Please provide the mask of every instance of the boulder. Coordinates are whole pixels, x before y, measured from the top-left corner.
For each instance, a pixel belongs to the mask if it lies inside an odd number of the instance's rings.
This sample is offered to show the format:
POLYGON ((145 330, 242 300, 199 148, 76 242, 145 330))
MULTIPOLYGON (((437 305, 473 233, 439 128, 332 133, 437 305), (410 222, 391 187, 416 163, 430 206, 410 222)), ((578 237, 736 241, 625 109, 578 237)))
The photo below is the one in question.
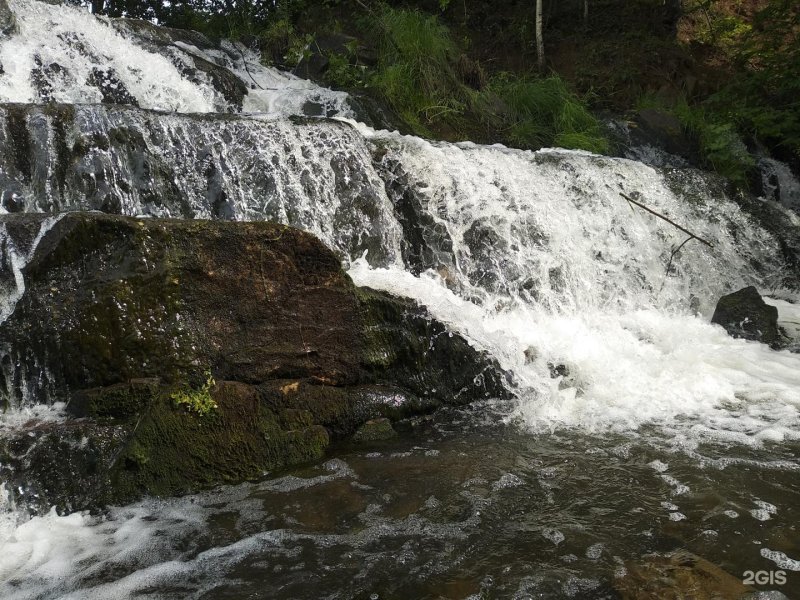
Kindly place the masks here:
POLYGON ((31 403, 67 402, 67 420, 47 423, 35 420, 0 441, 0 475, 30 503, 74 510, 130 501, 144 494, 171 495, 259 477, 276 469, 320 458, 331 444, 349 438, 370 419, 395 420, 447 404, 463 404, 483 397, 506 397, 505 376, 495 362, 434 320, 416 303, 353 285, 336 256, 311 234, 278 224, 141 219, 92 213, 67 213, 56 219, 32 213, 0 216, 0 321, 0 368, 0 402, 12 408, 31 403))
POLYGON ((712 323, 719 324, 733 337, 757 341, 774 346, 780 345, 782 336, 777 324, 778 316, 778 310, 773 306, 766 304, 755 287, 750 286, 722 297, 718 302, 712 318, 712 323))

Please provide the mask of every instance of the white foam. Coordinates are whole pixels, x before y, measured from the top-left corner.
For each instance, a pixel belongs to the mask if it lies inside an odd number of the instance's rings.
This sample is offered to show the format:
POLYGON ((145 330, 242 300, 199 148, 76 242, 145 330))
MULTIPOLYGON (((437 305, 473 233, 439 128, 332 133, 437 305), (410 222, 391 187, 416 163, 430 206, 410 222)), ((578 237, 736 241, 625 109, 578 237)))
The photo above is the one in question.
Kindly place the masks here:
POLYGON ((557 546, 565 540, 565 535, 560 531, 556 529, 550 528, 545 528, 542 532, 542 536, 546 539, 552 543, 557 546))
POLYGON ((761 344, 730 338, 722 329, 692 315, 672 314, 653 308, 624 313, 596 309, 561 315, 530 305, 497 310, 492 306, 482 308, 455 295, 434 272, 417 277, 399 269, 370 269, 364 261, 357 261, 349 271, 355 282, 413 298, 428 307, 433 315, 467 336, 478 347, 489 351, 517 376, 521 390, 520 416, 533 431, 548 431, 561 427, 576 427, 590 431, 628 431, 648 422, 692 432, 698 439, 714 439, 758 446, 766 441, 800 439, 800 357, 786 352, 776 352, 761 344), (549 378, 548 363, 567 363, 572 374, 568 386, 549 378), (525 365, 525 349, 535 347, 539 358, 525 365))
POLYGON ((113 68, 116 75, 143 108, 184 112, 208 112, 215 109, 215 94, 210 86, 201 87, 183 78, 176 66, 165 57, 145 50, 113 28, 106 19, 95 17, 80 7, 58 5, 32 0, 10 0, 9 5, 16 16, 19 32, 0 41, 0 58, 5 72, 0 78, 0 100, 7 102, 38 102, 39 97, 31 76, 31 71, 37 67, 36 56, 45 67, 55 63, 65 67, 67 72, 54 74, 51 82, 53 99, 58 102, 71 103, 100 103, 103 96, 97 88, 87 83, 94 67, 113 68))
POLYGON ((353 117, 347 94, 322 88, 311 82, 263 65, 258 55, 238 44, 223 42, 222 48, 201 50, 185 42, 177 41, 159 50, 156 46, 146 47, 138 37, 140 33, 147 39, 147 31, 139 32, 120 22, 93 15, 81 7, 30 0, 10 0, 9 4, 17 19, 19 32, 0 40, 0 60, 5 71, 0 77, 0 102, 40 103, 40 94, 32 73, 35 69, 53 101, 72 104, 100 103, 103 99, 101 91, 89 82, 94 69, 113 71, 116 78, 142 108, 185 113, 234 112, 238 110, 214 85, 210 77, 194 65, 194 57, 216 64, 240 79, 247 90, 241 109, 246 112, 278 116, 312 114, 322 116, 353 117))
POLYGON ((761 556, 773 562, 781 569, 793 571, 800 571, 800 560, 793 559, 789 557, 784 553, 779 551, 771 550, 767 548, 762 548, 760 552, 761 556))

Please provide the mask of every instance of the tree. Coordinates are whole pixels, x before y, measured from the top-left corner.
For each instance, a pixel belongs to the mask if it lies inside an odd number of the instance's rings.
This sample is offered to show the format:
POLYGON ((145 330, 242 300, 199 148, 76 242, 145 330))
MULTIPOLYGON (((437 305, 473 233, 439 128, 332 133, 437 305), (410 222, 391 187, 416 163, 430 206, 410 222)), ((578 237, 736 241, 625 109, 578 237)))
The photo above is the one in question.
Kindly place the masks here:
POLYGON ((545 65, 545 61, 543 35, 543 13, 542 8, 543 0, 536 0, 535 11, 535 34, 537 53, 537 64, 540 70, 543 70, 545 65))

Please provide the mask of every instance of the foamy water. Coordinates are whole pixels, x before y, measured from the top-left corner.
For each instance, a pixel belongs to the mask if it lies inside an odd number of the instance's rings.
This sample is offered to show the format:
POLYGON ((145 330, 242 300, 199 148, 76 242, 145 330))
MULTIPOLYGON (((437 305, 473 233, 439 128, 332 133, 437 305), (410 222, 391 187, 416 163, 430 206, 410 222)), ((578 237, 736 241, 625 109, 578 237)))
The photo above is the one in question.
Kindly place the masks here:
MULTIPOLYGON (((58 62, 45 76, 56 101, 77 104, 100 102, 100 91, 86 83, 95 67, 111 68, 142 107, 177 112, 234 111, 207 80, 186 80, 181 68, 195 55, 227 67, 249 88, 242 110, 258 116, 214 122, 191 117, 80 107, 77 122, 104 135, 115 126, 139 133, 152 157, 179 170, 170 179, 194 216, 216 216, 206 167, 212 164, 233 219, 274 219, 313 231, 340 255, 355 283, 412 298, 512 373, 517 400, 497 417, 514 432, 491 429, 486 440, 471 432, 497 416, 488 406, 460 416, 454 433, 445 426, 418 444, 436 439, 436 447, 409 445, 328 462, 309 479, 297 476, 173 500, 148 500, 98 516, 85 513, 30 516, 0 487, 0 596, 11 599, 64 598, 200 597, 225 584, 279 580, 308 588, 341 569, 340 589, 370 590, 369 579, 407 564, 420 581, 459 569, 466 553, 511 563, 525 556, 550 557, 554 583, 521 569, 510 592, 573 595, 597 588, 600 580, 560 569, 599 566, 623 577, 625 544, 642 551, 660 527, 725 558, 722 547, 742 549, 737 564, 796 570, 799 555, 789 529, 796 520, 791 485, 750 487, 753 471, 791 482, 799 467, 795 450, 800 439, 800 355, 732 338, 708 321, 718 296, 751 284, 770 294, 790 335, 800 332, 800 296, 779 286, 785 270, 778 241, 757 225, 705 175, 691 170, 659 170, 634 161, 554 149, 528 153, 499 146, 440 143, 333 122, 297 127, 283 117, 308 113, 351 117, 345 96, 265 67, 246 49, 227 45, 211 52, 178 41, 166 54, 145 49, 132 32, 74 8, 25 0, 11 0, 21 32, 0 42, 0 101, 34 102, 41 98, 30 71, 58 62), (674 227, 628 204, 620 194, 628 194, 707 239, 713 247, 690 241, 674 227), (588 493, 599 515, 618 514, 581 523, 588 511, 569 512, 588 493)), ((130 190, 131 166, 112 151, 91 157, 126 215, 180 216, 177 206, 149 206, 138 189, 130 190)), ((24 291, 24 267, 47 229, 47 221, 30 248, 3 247, 8 264, 0 308, 1 321, 24 291)), ((28 208, 84 209, 81 189, 71 195, 18 182, 28 208)), ((0 433, 30 421, 61 419, 61 407, 20 406, 0 417, 0 433)), ((47 114, 36 121, 42 173, 49 182, 54 138, 47 114)))
POLYGON ((100 72, 111 74, 125 89, 142 108, 185 113, 234 112, 238 110, 214 87, 210 76, 194 66, 193 56, 221 66, 240 79, 247 90, 242 110, 280 116, 305 114, 307 102, 314 105, 312 115, 352 117, 346 94, 325 89, 310 82, 262 65, 259 56, 243 47, 227 43, 218 50, 203 50, 181 41, 168 45, 146 47, 126 23, 92 15, 84 8, 62 4, 51 4, 34 0, 9 0, 9 6, 16 16, 19 32, 0 40, 0 60, 4 71, 0 78, 0 102, 36 103, 47 101, 71 104, 89 104, 103 102, 103 94, 92 82, 100 72))

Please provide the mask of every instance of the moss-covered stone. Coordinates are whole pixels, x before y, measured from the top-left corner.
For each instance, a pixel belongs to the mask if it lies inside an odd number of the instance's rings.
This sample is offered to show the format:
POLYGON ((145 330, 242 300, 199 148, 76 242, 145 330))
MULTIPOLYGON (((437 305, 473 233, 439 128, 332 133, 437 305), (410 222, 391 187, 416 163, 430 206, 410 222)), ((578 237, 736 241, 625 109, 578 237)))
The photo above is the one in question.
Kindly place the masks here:
MULTIPOLYGON (((34 398, 69 401, 70 426, 89 441, 71 446, 71 464, 60 464, 61 443, 47 438, 29 471, 66 483, 40 492, 51 503, 78 509, 131 500, 145 494, 171 495, 254 478, 294 464, 319 459, 333 441, 349 438, 370 419, 382 424, 448 404, 459 404, 482 397, 507 395, 502 373, 495 363, 434 320, 417 304, 353 285, 334 254, 310 234, 276 224, 137 219, 93 213, 67 213, 44 235, 23 271, 26 289, 10 317, 0 325, 1 402, 13 404, 34 398), (94 434, 114 430, 114 444, 94 443, 94 434), (75 476, 54 472, 69 467, 75 476)), ((42 215, 0 215, 0 220, 19 245, 36 236, 42 215)))
POLYGON ((79 391, 72 395, 70 405, 70 412, 78 417, 107 418, 126 420, 135 417, 148 407, 158 392, 160 380, 156 378, 149 379, 135 379, 125 383, 105 387, 79 391))
POLYGON ((370 420, 363 424, 356 432, 352 439, 357 442, 371 442, 387 440, 397 436, 396 432, 393 428, 390 420, 386 418, 379 418, 370 420))
POLYGON ((298 429, 283 429, 277 415, 259 402, 255 388, 238 382, 221 382, 211 391, 218 408, 212 415, 201 416, 177 406, 166 396, 159 398, 143 416, 130 441, 112 469, 110 497, 115 501, 126 501, 144 494, 169 495, 179 494, 222 483, 233 483, 264 476, 268 472, 290 465, 321 458, 329 444, 327 430, 313 423, 298 429))

